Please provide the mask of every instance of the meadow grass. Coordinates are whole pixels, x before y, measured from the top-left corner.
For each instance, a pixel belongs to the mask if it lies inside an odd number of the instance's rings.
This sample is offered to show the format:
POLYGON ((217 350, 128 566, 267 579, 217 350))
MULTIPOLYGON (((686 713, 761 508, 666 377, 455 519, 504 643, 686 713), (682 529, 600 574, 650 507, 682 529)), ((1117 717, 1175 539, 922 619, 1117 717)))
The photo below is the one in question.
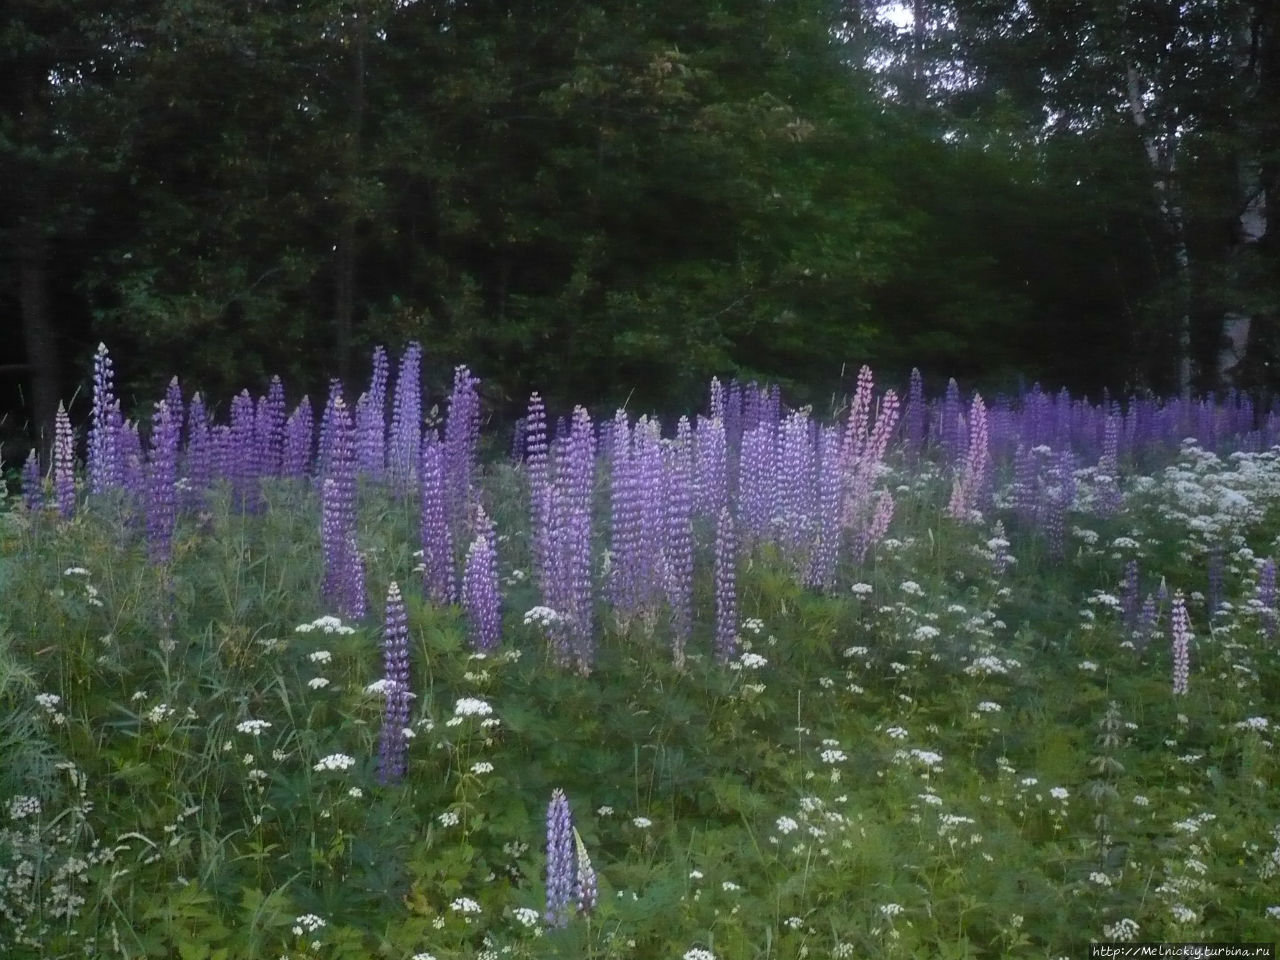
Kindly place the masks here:
POLYGON ((12 506, 0 524, 0 957, 327 958, 526 958, 1085 957, 1089 940, 1272 941, 1280 924, 1280 772, 1274 747, 1280 679, 1273 600, 1259 599, 1259 563, 1275 554, 1280 517, 1280 451, 1220 458, 1189 445, 1170 464, 1124 478, 1120 510, 1098 510, 1085 471, 1060 555, 1011 509, 1010 468, 999 466, 989 510, 960 522, 947 515, 951 478, 943 467, 889 457, 883 483, 895 491, 897 510, 888 536, 856 567, 843 557, 834 590, 805 589, 771 547, 746 552, 738 572, 739 649, 729 664, 713 659, 712 527, 698 524, 693 633, 678 669, 662 623, 619 626, 601 605, 590 674, 558 666, 536 617, 525 474, 501 459, 486 464, 476 488, 497 528, 504 629, 497 652, 474 653, 461 610, 422 599, 416 504, 372 483, 360 487, 358 534, 371 610, 364 621, 340 623, 324 601, 319 497, 304 481, 264 480, 261 510, 237 513, 224 485, 179 521, 170 564, 152 563, 122 501, 96 496, 69 521, 12 506), (408 603, 411 691, 407 777, 380 786, 375 767, 383 710, 380 600, 396 581, 408 603), (599 901, 561 926, 546 924, 546 817, 553 789, 562 789, 598 879, 599 901), (1193 631, 1187 692, 1174 695, 1169 597, 1185 593, 1193 631), (1128 561, 1139 561, 1141 594, 1160 595, 1154 623, 1136 629, 1120 595, 1128 561), (1205 600, 1208 556, 1221 551, 1220 604, 1211 619, 1205 600))

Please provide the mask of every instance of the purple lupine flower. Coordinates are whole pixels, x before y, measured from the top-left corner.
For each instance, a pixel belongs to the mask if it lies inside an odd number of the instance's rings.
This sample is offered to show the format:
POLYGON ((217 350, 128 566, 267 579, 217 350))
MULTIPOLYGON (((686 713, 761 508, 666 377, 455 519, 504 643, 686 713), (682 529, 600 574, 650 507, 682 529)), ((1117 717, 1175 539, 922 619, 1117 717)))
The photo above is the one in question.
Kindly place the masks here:
POLYGON ((1192 637, 1188 615, 1182 593, 1178 591, 1174 595, 1172 603, 1171 622, 1171 634, 1173 665, 1173 692, 1175 696, 1187 694, 1189 670, 1189 648, 1192 637))
POLYGON ((88 470, 91 492, 99 494, 122 485, 123 477, 119 448, 119 433, 122 423, 118 402, 114 396, 113 367, 106 345, 100 342, 94 360, 94 392, 90 428, 88 470))
POLYGON ((422 413, 421 406, 421 374, 422 346, 415 341, 407 345, 400 361, 395 385, 393 414, 388 452, 388 474, 393 486, 402 493, 409 489, 420 458, 422 413))
POLYGON ((738 475, 739 479, 738 518, 743 540, 751 543, 766 541, 770 536, 774 504, 778 501, 777 482, 777 466, 778 446, 773 424, 763 423, 745 431, 740 446, 738 475))
POLYGON ((471 486, 475 465, 481 413, 477 386, 479 382, 466 366, 458 366, 455 371, 445 426, 444 443, 444 462, 446 501, 450 522, 456 531, 466 514, 471 497, 471 486))
POLYGON ((718 517, 721 508, 727 504, 727 443, 722 420, 699 417, 695 434, 697 477, 695 505, 700 515, 709 518, 718 517))
POLYGON ((1136 649, 1141 652, 1154 636, 1158 623, 1159 616, 1156 598, 1149 593, 1143 603, 1134 635, 1134 641, 1136 649))
POLYGON ((576 852, 576 881, 577 903, 579 912, 585 915, 590 914, 595 908, 598 902, 598 885, 597 878, 585 845, 576 827, 572 830, 576 852))
POLYGON ((817 511, 815 525, 816 537, 806 578, 808 584, 819 589, 828 589, 834 584, 841 536, 841 506, 845 479, 841 471, 841 456, 839 432, 836 427, 824 427, 820 436, 817 464, 817 511))
POLYGON ((926 405, 924 397, 922 376, 918 368, 913 368, 910 377, 907 403, 903 420, 905 453, 909 462, 914 462, 918 460, 923 450, 925 435, 926 405))
POLYGON ((344 580, 347 599, 347 605, 343 615, 354 620, 362 619, 367 615, 366 582, 364 560, 359 552, 354 528, 347 536, 344 556, 346 567, 344 580))
POLYGON ((733 521, 727 506, 721 508, 718 520, 715 547, 715 604, 716 608, 715 655, 719 661, 726 662, 735 656, 737 646, 738 616, 736 589, 737 561, 733 521))
POLYGON ((364 612, 364 585, 355 583, 357 576, 363 579, 361 561, 354 547, 356 515, 355 492, 355 463, 353 445, 353 425, 345 404, 340 395, 334 400, 330 422, 327 472, 322 481, 322 535, 325 557, 324 595, 343 617, 359 618, 364 612))
POLYGON ((978 506, 979 496, 985 485, 990 462, 989 440, 986 408, 981 396, 975 393, 969 420, 970 434, 963 463, 954 480, 952 493, 948 508, 949 515, 958 520, 965 520, 978 506))
POLYGON ((321 477, 328 472, 328 466, 331 442, 332 424, 336 401, 343 396, 341 382, 336 379, 331 379, 329 386, 329 394, 321 418, 319 430, 318 456, 316 464, 318 473, 321 477))
POLYGON ((60 401, 55 418, 54 473, 54 484, 59 512, 64 519, 70 519, 75 512, 76 500, 74 481, 74 438, 69 418, 64 405, 60 401))
POLYGON ((181 412, 171 410, 167 401, 160 401, 156 406, 152 427, 151 446, 148 459, 148 496, 146 518, 146 527, 149 555, 153 563, 164 564, 171 560, 176 516, 177 463, 181 412))
POLYGON ((547 904, 545 920, 548 927, 567 927, 573 897, 574 861, 572 817, 567 798, 562 790, 558 788, 553 791, 546 818, 546 882, 547 904))
POLYGON ((44 496, 38 458, 36 450, 32 448, 24 465, 22 475, 22 490, 24 502, 28 510, 32 512, 38 512, 43 508, 44 496))
POLYGON ((497 558, 489 533, 480 533, 472 543, 467 555, 462 588, 462 602, 469 623, 472 646, 478 652, 489 653, 497 649, 500 639, 501 626, 497 558))
POLYGON ((725 395, 723 386, 717 376, 713 377, 710 382, 709 388, 708 411, 708 419, 724 419, 725 395))
POLYGON ((1277 613, 1276 566, 1274 558, 1269 558, 1263 564, 1259 572, 1257 591, 1257 599, 1259 604, 1263 631, 1266 637, 1270 639, 1276 635, 1278 618, 1277 613))
POLYGON ((187 410, 187 444, 185 462, 186 489, 183 502, 189 507, 196 507, 202 503, 206 492, 211 485, 214 467, 212 438, 206 409, 201 393, 195 393, 187 410))
POLYGON ((957 464, 964 451, 962 406, 959 386, 953 378, 949 380, 940 412, 939 437, 945 462, 952 466, 957 464))
POLYGON ((379 744, 378 777, 380 783, 385 784, 401 781, 406 771, 408 743, 405 732, 409 722, 409 702, 410 698, 407 621, 405 609, 398 585, 393 581, 388 588, 383 636, 384 678, 386 705, 379 744))
POLYGON ((666 595, 671 614, 672 650, 673 661, 677 667, 682 666, 685 658, 685 648, 692 631, 693 579, 693 560, 691 431, 688 417, 682 417, 678 423, 676 441, 664 452, 666 488, 665 501, 666 595))
POLYGON ((282 475, 290 478, 301 479, 309 474, 311 463, 314 426, 312 406, 308 396, 304 396, 286 422, 284 446, 281 468, 282 475))
POLYGON ((637 558, 640 548, 643 492, 632 453, 633 435, 626 410, 620 409, 616 413, 610 437, 610 545, 611 565, 609 593, 620 632, 625 633, 638 608, 637 558))
POLYGON ((427 432, 421 453, 420 481, 421 493, 421 514, 420 523, 423 558, 424 588, 428 597, 437 604, 449 604, 454 602, 456 593, 453 538, 446 514, 442 449, 433 430, 427 432))
POLYGON ((547 576, 548 548, 547 543, 550 499, 545 407, 539 394, 535 392, 531 395, 525 420, 525 454, 530 493, 530 533, 535 585, 544 595, 547 589, 547 576))
POLYGON ((1029 527, 1034 526, 1039 486, 1039 470, 1037 461, 1031 447, 1019 443, 1014 454, 1013 506, 1014 513, 1023 524, 1029 527))
POLYGON ((134 503, 145 503, 146 489, 143 448, 137 425, 134 421, 125 421, 117 435, 124 488, 134 503))
POLYGON ((260 476, 279 476, 282 470, 286 416, 286 405, 283 385, 280 377, 275 375, 271 378, 267 394, 258 400, 255 423, 255 438, 260 476))
POLYGON ((359 473, 379 481, 384 474, 386 463, 386 402, 389 373, 389 363, 385 348, 380 345, 375 347, 372 359, 372 375, 369 390, 357 401, 356 422, 359 473))
POLYGON ((881 492, 869 522, 855 537, 852 554, 855 565, 860 565, 864 562, 869 549, 885 537, 894 514, 896 504, 891 493, 886 490, 881 492))
POLYGON ((567 602, 564 607, 552 606, 559 611, 568 610, 570 639, 579 671, 585 675, 590 671, 594 658, 594 647, 591 566, 591 498, 595 468, 595 439, 591 419, 585 408, 578 406, 575 410, 570 430, 563 503, 564 515, 564 555, 559 569, 567 602))
POLYGON ((795 411, 782 422, 779 438, 778 490, 779 495, 776 511, 778 528, 774 533, 784 558, 791 567, 794 576, 801 577, 807 566, 809 548, 813 539, 812 524, 814 504, 815 453, 807 411, 795 411))
POLYGON ((231 439, 233 447, 228 467, 230 475, 234 508, 245 513, 256 513, 260 505, 258 448, 256 440, 256 407, 246 388, 233 399, 231 407, 231 439))

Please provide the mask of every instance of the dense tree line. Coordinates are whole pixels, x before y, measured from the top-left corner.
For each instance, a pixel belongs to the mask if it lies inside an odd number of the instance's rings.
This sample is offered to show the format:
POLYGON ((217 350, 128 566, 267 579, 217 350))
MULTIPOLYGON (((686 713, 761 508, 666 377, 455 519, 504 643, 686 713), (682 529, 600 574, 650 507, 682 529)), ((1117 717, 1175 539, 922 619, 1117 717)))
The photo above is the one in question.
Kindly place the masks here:
POLYGON ((1280 309, 1276 203, 1280 184, 1280 9, 1244 0, 685 0, 478 2, 458 0, 300 0, 292 5, 220 0, 10 0, 0 21, 0 315, 5 324, 0 370, 9 437, 51 422, 56 401, 85 379, 97 340, 109 340, 128 396, 155 396, 172 372, 220 398, 275 371, 316 392, 331 373, 360 377, 371 345, 421 340, 437 384, 463 358, 483 375, 491 404, 516 406, 534 385, 558 405, 573 399, 686 407, 711 373, 772 378, 818 401, 837 384, 842 361, 870 362, 896 376, 913 366, 1004 389, 1035 378, 1083 391, 1222 387, 1223 334, 1249 317, 1248 351, 1230 375, 1240 386, 1270 388, 1280 309))

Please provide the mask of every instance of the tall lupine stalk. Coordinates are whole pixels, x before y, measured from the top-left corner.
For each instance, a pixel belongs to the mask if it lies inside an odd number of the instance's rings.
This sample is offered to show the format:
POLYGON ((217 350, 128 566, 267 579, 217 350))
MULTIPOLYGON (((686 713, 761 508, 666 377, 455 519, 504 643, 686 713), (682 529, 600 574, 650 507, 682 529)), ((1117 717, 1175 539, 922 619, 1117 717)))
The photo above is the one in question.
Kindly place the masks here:
POLYGON ((187 445, 185 453, 185 489, 183 501, 187 508, 195 508, 202 504, 212 482, 214 465, 213 458, 214 453, 207 411, 201 393, 196 393, 192 398, 187 410, 187 445))
POLYGON ((123 423, 118 434, 119 450, 123 474, 123 487, 135 505, 145 503, 146 495, 145 458, 137 423, 131 420, 123 423))
POLYGON ((546 818, 546 884, 547 906, 544 920, 548 927, 565 927, 568 923, 574 891, 574 861, 572 817, 567 798, 562 790, 558 788, 553 791, 546 818))
POLYGON ((737 650, 738 628, 738 610, 736 589, 737 563, 736 541, 732 517, 727 506, 721 508, 718 519, 715 546, 715 601, 716 615, 714 653, 717 661, 726 662, 733 658, 737 650))
POLYGON ((478 534, 470 546, 466 560, 462 590, 463 607, 468 621, 472 646, 477 652, 489 653, 497 649, 500 639, 501 628, 497 557, 490 532, 486 530, 478 534))
POLYGON ((1018 444, 1014 455, 1013 506, 1014 512, 1020 522, 1030 529, 1035 523, 1039 491, 1039 465, 1032 448, 1024 444, 1018 444))
POLYGON ((122 424, 119 404, 114 395, 114 375, 112 362, 105 344, 100 343, 94 358, 94 391, 88 449, 88 470, 91 492, 98 495, 123 484, 123 474, 119 446, 119 434, 122 424))
POLYGON ((453 538, 446 514, 443 457, 441 446, 433 430, 428 430, 422 447, 420 472, 421 546, 423 554, 424 590, 433 603, 452 604, 456 597, 453 538))
POLYGON ((1172 602, 1171 623, 1171 637, 1173 668, 1173 692, 1175 696, 1186 694, 1188 689, 1189 665, 1189 649, 1192 636, 1189 624, 1189 620, 1182 592, 1178 591, 1174 595, 1172 602))
POLYGON ((383 637, 385 709, 379 744, 378 779, 384 785, 400 781, 406 772, 408 743, 406 733, 409 721, 410 697, 407 618, 405 608, 398 585, 393 581, 388 589, 383 637))
POLYGON ((322 413, 319 429, 318 454, 316 463, 317 475, 323 477, 328 471, 335 406, 338 399, 343 396, 341 383, 336 379, 331 379, 329 385, 329 391, 325 406, 322 413))
POLYGON ((841 468, 845 478, 842 508, 842 525, 855 534, 854 560, 860 563, 870 546, 883 537, 893 513, 894 506, 891 494, 884 490, 877 498, 873 493, 874 483, 882 466, 889 440, 897 426, 899 409, 896 393, 891 390, 885 392, 874 425, 870 421, 873 385, 870 368, 864 367, 860 373, 841 449, 841 468))
POLYGON ((60 515, 65 519, 70 519, 75 512, 76 500, 74 481, 74 437, 69 418, 64 405, 60 401, 55 418, 54 470, 54 485, 56 498, 60 515))
POLYGON ((530 396, 524 428, 526 468, 530 493, 530 519, 529 534, 534 584, 544 596, 547 590, 548 526, 550 499, 545 405, 537 392, 530 396))
POLYGON ((480 402, 477 387, 480 381, 464 366, 458 366, 455 371, 445 426, 444 442, 446 497, 451 522, 457 527, 468 514, 472 495, 472 484, 476 463, 481 413, 480 402))
POLYGON ((779 436, 778 503, 777 518, 780 522, 776 534, 778 544, 796 579, 802 578, 807 571, 814 534, 813 527, 816 470, 812 426, 807 410, 791 413, 782 423, 779 436))
POLYGON ((32 448, 22 470, 22 492, 25 505, 29 511, 35 512, 44 508, 44 495, 38 457, 36 450, 32 448))
POLYGON ((595 463, 595 440, 590 417, 585 408, 580 406, 575 408, 570 432, 563 522, 566 538, 561 571, 569 599, 568 608, 571 642, 579 671, 586 675, 594 662, 593 607, 591 572, 591 500, 595 463))
POLYGON ((581 674, 589 674, 594 658, 593 609, 591 569, 591 499, 595 466, 595 437, 590 416, 584 408, 576 407, 567 438, 556 440, 555 477, 548 495, 546 534, 546 566, 542 602, 560 615, 550 633, 555 662, 563 666, 576 665, 581 674))
POLYGON ((260 505, 258 484, 259 470, 256 436, 256 411, 254 403, 247 390, 243 390, 231 402, 231 439, 233 447, 228 467, 230 474, 233 503, 236 509, 249 513, 255 512, 260 505))
POLYGON ((280 475, 283 461, 286 417, 286 405, 283 385, 280 376, 272 376, 267 394, 258 399, 255 422, 255 437, 259 472, 261 476, 273 477, 280 475))
POLYGON ((688 417, 682 417, 678 423, 676 440, 664 450, 665 470, 665 541, 666 545, 665 582, 667 602, 671 613, 671 639, 673 661, 678 668, 684 664, 686 646, 692 632, 693 582, 694 557, 692 519, 692 438, 688 417))
POLYGON ((907 402, 903 419, 903 428, 904 448, 908 461, 914 463, 918 461, 923 451, 925 436, 927 409, 924 393, 922 376, 918 368, 913 368, 910 377, 907 402))
POLYGON ((836 427, 823 427, 819 436, 817 479, 817 511, 815 521, 816 537, 806 578, 807 584, 818 589, 829 589, 834 585, 841 538, 841 509, 844 490, 844 479, 841 469, 841 454, 839 433, 836 427))
MULTIPOLYGON (((742 437, 739 452, 739 477, 738 518, 743 542, 752 543, 767 541, 771 535, 774 506, 778 499, 777 486, 777 440, 772 423, 762 423, 757 426, 746 429, 742 437)), ((759 396, 753 391, 752 396, 759 396)))
POLYGON ((312 406, 308 396, 304 396, 286 422, 281 474, 285 477, 299 479, 306 477, 310 473, 314 429, 312 406))
POLYGON ((380 345, 374 348, 372 360, 372 374, 369 390, 357 401, 356 423, 358 458, 358 472, 375 480, 382 480, 386 464, 386 405, 389 374, 389 363, 385 348, 380 345))
POLYGON ((638 611, 636 557, 640 550, 640 533, 643 493, 632 454, 632 431, 626 411, 620 408, 616 413, 610 436, 610 573, 607 588, 620 631, 625 632, 638 611))
POLYGON ((327 601, 334 605, 342 617, 359 618, 364 614, 363 571, 360 558, 355 548, 356 505, 355 496, 355 461, 353 445, 353 424, 345 403, 339 394, 334 400, 330 425, 327 470, 322 482, 322 536, 325 558, 324 594, 327 601))
POLYGON ((388 475, 394 488, 403 494, 409 490, 420 456, 422 414, 421 405, 421 371, 422 347, 415 340, 407 345, 400 361, 395 385, 394 404, 388 452, 388 475))
POLYGON ((148 462, 148 497, 146 513, 146 527, 149 555, 153 563, 164 565, 171 560, 177 507, 177 468, 181 410, 172 410, 166 400, 156 404, 148 462))
POLYGON ((957 464, 964 452, 964 428, 961 397, 958 384, 954 379, 950 379, 940 408, 939 421, 939 438, 945 463, 952 466, 957 464))
POLYGON ((1143 603, 1138 619, 1138 624, 1134 634, 1134 644, 1137 651, 1142 652, 1154 636, 1159 622, 1159 611, 1156 598, 1148 593, 1143 603))
POLYGON ((969 419, 969 436, 964 460, 958 475, 954 479, 952 492, 948 508, 949 515, 958 520, 967 520, 978 507, 980 496, 985 487, 990 466, 990 457, 988 427, 986 408, 981 396, 975 394, 971 407, 969 419))
POLYGON ((1277 604, 1276 564, 1274 559, 1269 558, 1262 565, 1259 572, 1257 591, 1257 600, 1263 633, 1269 640, 1275 637, 1278 623, 1277 604))
POLYGON ((598 885, 597 878, 584 842, 575 826, 572 830, 576 853, 576 883, 577 905, 579 912, 584 915, 590 914, 598 904, 598 885))
POLYGON ((1098 500, 1096 509, 1101 516, 1113 516, 1118 513, 1123 505, 1119 484, 1119 463, 1118 459, 1121 419, 1118 415, 1108 414, 1105 420, 1104 428, 1103 451, 1098 463, 1097 472, 1098 500))
POLYGON ((697 473, 695 506, 700 515, 709 519, 717 518, 721 508, 728 503, 727 474, 727 444, 723 421, 715 418, 698 417, 695 435, 697 473))
POLYGON ((1004 576, 1010 564, 1010 556, 1009 552, 1010 542, 1007 538, 1005 529, 1002 521, 997 520, 993 528, 993 536, 986 544, 991 552, 993 577, 998 581, 1004 576))

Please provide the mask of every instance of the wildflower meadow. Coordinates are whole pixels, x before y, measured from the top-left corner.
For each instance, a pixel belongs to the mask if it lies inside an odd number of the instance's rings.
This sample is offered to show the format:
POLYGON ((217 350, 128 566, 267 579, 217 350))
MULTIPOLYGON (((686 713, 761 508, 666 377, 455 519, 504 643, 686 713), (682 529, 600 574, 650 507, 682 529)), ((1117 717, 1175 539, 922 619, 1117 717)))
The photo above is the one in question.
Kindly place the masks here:
POLYGON ((922 378, 882 385, 866 367, 832 410, 794 409, 776 387, 712 381, 703 409, 669 421, 634 411, 549 410, 535 393, 514 430, 490 423, 478 376, 459 366, 447 397, 424 391, 419 345, 392 356, 379 347, 360 385, 337 382, 315 403, 278 380, 228 399, 190 395, 175 377, 163 398, 126 418, 106 346, 98 350, 87 424, 60 412, 50 469, 31 459, 0 517, 0 956, 308 960, 879 958, 1083 958, 1091 940, 1274 941, 1280 926, 1280 647, 1275 558, 1280 549, 1280 415, 1239 396, 1086 400, 1034 389, 1017 396, 926 395, 922 378))

